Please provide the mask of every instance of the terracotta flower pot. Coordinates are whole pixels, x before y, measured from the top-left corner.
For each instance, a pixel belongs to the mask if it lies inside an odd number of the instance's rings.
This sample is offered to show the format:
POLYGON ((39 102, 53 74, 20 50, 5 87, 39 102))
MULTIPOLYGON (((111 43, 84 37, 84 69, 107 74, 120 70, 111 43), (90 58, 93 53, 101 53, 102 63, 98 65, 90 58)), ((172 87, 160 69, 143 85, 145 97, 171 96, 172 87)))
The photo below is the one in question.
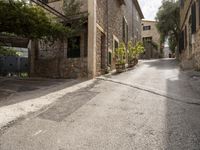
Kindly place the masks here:
POLYGON ((116 71, 117 73, 121 73, 125 71, 126 67, 125 68, 125 63, 121 64, 116 64, 116 71))
POLYGON ((133 59, 128 62, 128 67, 131 68, 135 66, 138 62, 138 59, 136 58, 133 59))

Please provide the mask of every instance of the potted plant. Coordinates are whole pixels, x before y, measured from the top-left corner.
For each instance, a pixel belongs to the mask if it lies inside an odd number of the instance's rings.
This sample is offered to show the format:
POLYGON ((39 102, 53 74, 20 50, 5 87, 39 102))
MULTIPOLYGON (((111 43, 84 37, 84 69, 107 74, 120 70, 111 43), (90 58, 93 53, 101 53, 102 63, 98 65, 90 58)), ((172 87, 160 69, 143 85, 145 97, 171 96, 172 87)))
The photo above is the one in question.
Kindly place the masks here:
POLYGON ((138 58, 140 54, 144 52, 144 47, 142 43, 141 42, 137 42, 135 46, 134 47, 131 41, 128 43, 128 66, 131 67, 135 66, 138 62, 138 58))
POLYGON ((136 55, 137 53, 135 52, 137 52, 135 47, 133 47, 133 44, 130 40, 128 43, 128 67, 130 68, 134 66, 135 65, 136 55))
POLYGON ((119 73, 126 71, 125 70, 125 62, 126 52, 126 48, 124 43, 120 43, 119 47, 115 50, 115 54, 116 62, 115 67, 116 65, 116 72, 119 73))
POLYGON ((137 42, 135 47, 136 51, 136 65, 138 63, 138 59, 140 54, 144 53, 144 46, 142 42, 137 42))

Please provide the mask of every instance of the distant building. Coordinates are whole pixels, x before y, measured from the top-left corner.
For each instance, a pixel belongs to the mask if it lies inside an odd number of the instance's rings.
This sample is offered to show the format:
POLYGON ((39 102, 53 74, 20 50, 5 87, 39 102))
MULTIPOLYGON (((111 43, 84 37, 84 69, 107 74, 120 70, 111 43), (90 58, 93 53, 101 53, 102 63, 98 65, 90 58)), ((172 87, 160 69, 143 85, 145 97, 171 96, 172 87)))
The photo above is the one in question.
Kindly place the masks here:
POLYGON ((142 38, 145 48, 145 52, 143 58, 148 59, 153 58, 157 58, 161 57, 160 44, 160 35, 158 31, 156 26, 157 22, 156 21, 146 20, 142 20, 142 38))
POLYGON ((165 58, 169 58, 169 55, 172 54, 172 53, 169 48, 169 46, 167 46, 163 48, 163 57, 165 58))
POLYGON ((184 69, 195 69, 200 70, 200 0, 180 0, 180 17, 181 15, 180 26, 181 30, 179 44, 179 50, 181 63, 181 67, 184 69))

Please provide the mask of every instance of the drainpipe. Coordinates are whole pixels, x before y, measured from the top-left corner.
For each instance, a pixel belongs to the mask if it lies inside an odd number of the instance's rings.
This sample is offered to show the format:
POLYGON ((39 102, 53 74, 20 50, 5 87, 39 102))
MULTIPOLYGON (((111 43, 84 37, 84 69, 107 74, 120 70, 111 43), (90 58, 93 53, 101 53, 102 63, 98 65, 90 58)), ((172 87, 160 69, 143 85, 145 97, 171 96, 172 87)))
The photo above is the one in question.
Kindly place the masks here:
POLYGON ((108 0, 106 0, 106 9, 107 21, 106 19, 107 23, 106 21, 107 30, 106 28, 107 36, 107 40, 106 44, 107 46, 106 51, 107 49, 107 55, 106 53, 107 57, 106 55, 107 59, 106 62, 107 60, 106 65, 107 63, 106 69, 108 69, 109 63, 109 5, 108 0))

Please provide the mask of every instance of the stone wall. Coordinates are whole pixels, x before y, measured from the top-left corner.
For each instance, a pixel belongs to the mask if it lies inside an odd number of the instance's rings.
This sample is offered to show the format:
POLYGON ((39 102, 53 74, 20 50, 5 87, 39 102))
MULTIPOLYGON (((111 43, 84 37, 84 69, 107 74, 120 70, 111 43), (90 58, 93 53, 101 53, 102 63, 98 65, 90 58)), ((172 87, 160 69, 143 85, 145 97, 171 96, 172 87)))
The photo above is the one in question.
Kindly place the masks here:
POLYGON ((36 66, 35 70, 35 74, 33 76, 45 77, 50 78, 80 78, 87 77, 87 58, 78 58, 70 59, 72 58, 64 59, 55 58, 53 59, 41 59, 37 60, 35 64, 36 66))
POLYGON ((96 71, 97 76, 100 75, 101 75, 101 68, 102 70, 101 63, 102 63, 101 56, 101 52, 102 54, 101 49, 101 32, 97 27, 97 34, 96 39, 97 37, 96 43, 97 41, 96 50, 97 48, 96 53, 96 57, 97 55, 96 60, 96 69, 97 73, 96 71))
POLYGON ((184 0, 184 5, 180 6, 181 10, 180 8, 180 17, 181 15, 180 20, 180 25, 183 26, 181 25, 185 24, 185 18, 189 8, 190 8, 190 5, 193 0, 184 0))
MULTIPOLYGON (((107 37, 108 35, 108 50, 112 52, 113 57, 111 66, 111 70, 115 68, 114 56, 114 52, 113 43, 114 37, 118 39, 120 43, 121 42, 123 41, 123 18, 125 17, 126 20, 128 25, 128 40, 132 40, 135 44, 136 42, 141 40, 141 18, 132 0, 125 0, 126 5, 121 5, 119 0, 108 0, 108 7, 107 5, 106 0, 97 0, 97 23, 100 27, 106 34, 107 37), (107 6, 108 8, 108 16, 107 13, 107 6), (107 29, 107 24, 108 26, 108 32, 107 29)), ((103 31, 99 30, 97 31, 97 57, 99 57, 98 47, 100 44, 100 40, 98 40, 99 39, 100 31, 102 32, 103 31)), ((99 70, 100 59, 97 59, 97 70, 99 70)), ((107 55, 106 58, 107 60, 107 55)))
MULTIPOLYGON (((192 2, 195 2, 195 0, 194 1, 188 0, 186 0, 184 4, 184 6, 182 6, 180 10, 181 20, 181 27, 185 34, 185 28, 187 28, 186 33, 187 31, 187 38, 184 38, 184 48, 181 52, 180 57, 181 64, 181 68, 186 69, 193 69, 200 70, 200 34, 199 17, 198 9, 197 10, 196 27, 196 33, 194 34, 192 34, 191 27, 190 19, 191 13, 191 6, 192 2)), ((197 2, 196 4, 197 9, 199 7, 199 5, 197 2)))
MULTIPOLYGON (((63 10, 63 0, 57 0, 59 1, 55 1, 48 3, 49 6, 53 8, 62 13, 64 13, 63 10)), ((82 5, 82 7, 80 9, 81 12, 87 12, 88 10, 88 0, 80 0, 82 5)))
POLYGON ((80 52, 81 57, 79 58, 68 58, 67 55, 67 40, 62 42, 60 41, 48 42, 40 41, 33 45, 31 51, 31 58, 30 56, 31 62, 31 76, 39 77, 58 78, 78 78, 87 77, 87 64, 88 66, 87 59, 87 52, 86 54, 87 48, 87 34, 86 30, 82 30, 84 31, 80 33, 81 40, 80 45, 80 52))
POLYGON ((195 36, 197 37, 195 37, 196 41, 194 45, 194 66, 196 70, 200 71, 200 28, 199 30, 196 34, 195 36))

